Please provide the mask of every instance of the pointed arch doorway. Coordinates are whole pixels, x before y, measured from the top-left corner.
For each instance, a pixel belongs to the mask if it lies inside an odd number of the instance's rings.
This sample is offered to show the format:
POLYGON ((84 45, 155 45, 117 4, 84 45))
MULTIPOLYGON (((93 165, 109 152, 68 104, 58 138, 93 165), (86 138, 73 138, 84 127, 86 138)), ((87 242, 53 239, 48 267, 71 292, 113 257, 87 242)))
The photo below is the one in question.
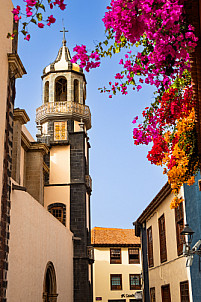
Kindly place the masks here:
POLYGON ((57 302, 57 296, 58 296, 57 292, 56 275, 53 263, 49 261, 46 267, 44 279, 43 290, 43 302, 57 302))

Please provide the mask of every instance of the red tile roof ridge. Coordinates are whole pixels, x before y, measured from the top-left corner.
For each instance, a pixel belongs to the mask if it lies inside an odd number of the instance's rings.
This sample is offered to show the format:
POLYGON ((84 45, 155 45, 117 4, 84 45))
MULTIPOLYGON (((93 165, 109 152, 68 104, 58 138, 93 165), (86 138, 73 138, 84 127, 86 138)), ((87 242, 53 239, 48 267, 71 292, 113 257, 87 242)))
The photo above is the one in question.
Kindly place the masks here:
POLYGON ((136 237, 134 231, 134 229, 111 228, 101 227, 94 227, 91 232, 91 240, 93 245, 112 245, 110 244, 119 245, 131 245, 140 244, 140 238, 136 237))

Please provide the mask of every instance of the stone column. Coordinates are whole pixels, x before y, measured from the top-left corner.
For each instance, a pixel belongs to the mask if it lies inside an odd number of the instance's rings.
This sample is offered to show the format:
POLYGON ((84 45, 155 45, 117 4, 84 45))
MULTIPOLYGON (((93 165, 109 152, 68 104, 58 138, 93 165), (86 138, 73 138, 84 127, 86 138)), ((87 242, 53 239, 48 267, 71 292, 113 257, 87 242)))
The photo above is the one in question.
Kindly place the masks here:
POLYGON ((13 140, 12 159, 12 178, 18 183, 20 183, 20 169, 21 151, 21 137, 22 125, 27 123, 29 120, 29 118, 25 111, 26 110, 19 109, 15 109, 14 112, 14 116, 13 135, 13 140))
POLYGON ((26 154, 26 186, 27 192, 31 195, 42 205, 44 205, 43 195, 44 189, 44 183, 43 162, 43 156, 49 152, 49 151, 48 147, 44 144, 33 142, 35 143, 31 143, 31 145, 29 149, 26 154))

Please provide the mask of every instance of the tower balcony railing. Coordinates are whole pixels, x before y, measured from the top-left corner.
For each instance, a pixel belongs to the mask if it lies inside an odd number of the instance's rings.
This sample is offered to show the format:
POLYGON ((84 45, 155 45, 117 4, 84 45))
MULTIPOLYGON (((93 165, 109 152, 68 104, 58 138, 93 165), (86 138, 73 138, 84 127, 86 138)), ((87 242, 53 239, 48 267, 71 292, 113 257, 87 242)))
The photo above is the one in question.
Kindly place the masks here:
POLYGON ((85 105, 79 103, 68 101, 65 101, 61 102, 49 102, 44 104, 38 108, 36 110, 36 122, 39 123, 44 122, 49 119, 52 119, 56 117, 63 117, 78 120, 76 121, 81 121, 81 119, 85 122, 87 129, 91 129, 91 115, 89 107, 85 105))

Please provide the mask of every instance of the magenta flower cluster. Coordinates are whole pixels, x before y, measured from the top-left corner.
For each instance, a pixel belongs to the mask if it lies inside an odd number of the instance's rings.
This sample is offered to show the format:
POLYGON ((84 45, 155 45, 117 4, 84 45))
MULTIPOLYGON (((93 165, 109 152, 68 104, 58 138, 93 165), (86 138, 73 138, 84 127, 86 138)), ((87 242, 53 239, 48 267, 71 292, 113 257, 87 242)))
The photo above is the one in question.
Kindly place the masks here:
MULTIPOLYGON (((108 6, 103 20, 106 30, 112 30, 115 36, 115 41, 117 45, 124 39, 131 43, 141 45, 140 51, 135 55, 136 50, 130 51, 125 56, 125 60, 121 59, 120 63, 127 72, 116 74, 115 78, 120 80, 120 83, 131 84, 135 83, 138 91, 143 87, 139 84, 144 82, 148 84, 154 85, 158 88, 163 87, 167 89, 176 76, 181 76, 186 69, 190 70, 189 53, 195 49, 197 39, 194 34, 194 28, 185 22, 184 0, 111 0, 110 6, 108 6), (135 75, 143 77, 137 85, 135 75)), ((77 57, 84 63, 84 56, 80 53, 77 57)))
MULTIPOLYGON (((43 28, 46 24, 39 22, 37 24, 35 17, 37 17, 38 21, 42 21, 43 18, 41 13, 38 14, 38 9, 40 8, 44 10, 45 12, 45 8, 41 1, 39 4, 38 1, 34 0, 23 0, 26 4, 26 14, 25 12, 26 17, 31 19, 29 19, 29 23, 32 22, 38 25, 39 28, 43 28)), ((62 10, 66 9, 66 4, 64 4, 64 0, 48 0, 49 5, 52 10, 54 6, 58 5, 58 7, 62 10)), ((18 5, 17 7, 13 9, 12 14, 13 12, 15 23, 16 21, 17 24, 24 14, 22 10, 21 12, 21 7, 18 5)), ((27 26, 28 22, 24 22, 24 27, 22 31, 25 36, 24 40, 29 40, 30 38, 30 34, 25 30, 27 26)), ((51 15, 44 21, 46 21, 48 26, 49 26, 54 23, 55 23, 56 19, 51 15)))
POLYGON ((189 52, 195 48, 197 39, 193 33, 194 27, 185 25, 184 14, 184 0, 135 0, 131 1, 127 0, 112 0, 103 20, 105 25, 106 29, 114 29, 116 42, 120 42, 122 35, 130 42, 134 44, 144 41, 143 46, 146 47, 146 51, 138 52, 134 64, 127 54, 125 57, 125 61, 121 60, 120 63, 128 71, 127 80, 129 82, 133 81, 133 75, 141 75, 145 76, 145 83, 154 85, 158 88, 161 84, 166 88, 170 85, 171 79, 175 80, 175 75, 182 75, 184 70, 190 68, 189 57, 189 52))
POLYGON ((77 53, 73 58, 71 61, 72 63, 76 63, 79 59, 80 61, 79 65, 81 68, 85 68, 86 71, 89 72, 89 70, 100 66, 100 58, 98 53, 96 52, 92 52, 89 56, 87 53, 86 46, 84 45, 78 46, 74 47, 73 51, 77 52, 77 53))

